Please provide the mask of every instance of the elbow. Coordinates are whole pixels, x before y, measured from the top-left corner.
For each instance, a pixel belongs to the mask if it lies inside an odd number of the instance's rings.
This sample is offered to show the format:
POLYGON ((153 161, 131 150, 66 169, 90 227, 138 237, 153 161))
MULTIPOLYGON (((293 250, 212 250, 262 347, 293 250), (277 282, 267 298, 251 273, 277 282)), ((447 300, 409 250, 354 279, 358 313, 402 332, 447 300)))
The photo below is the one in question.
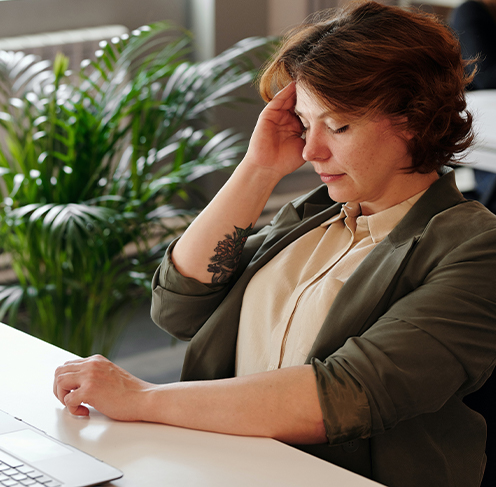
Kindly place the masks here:
POLYGON ((304 445, 328 443, 328 438, 326 432, 325 425, 320 410, 315 414, 309 414, 302 418, 295 419, 284 424, 276 425, 269 436, 284 443, 295 445, 304 445))

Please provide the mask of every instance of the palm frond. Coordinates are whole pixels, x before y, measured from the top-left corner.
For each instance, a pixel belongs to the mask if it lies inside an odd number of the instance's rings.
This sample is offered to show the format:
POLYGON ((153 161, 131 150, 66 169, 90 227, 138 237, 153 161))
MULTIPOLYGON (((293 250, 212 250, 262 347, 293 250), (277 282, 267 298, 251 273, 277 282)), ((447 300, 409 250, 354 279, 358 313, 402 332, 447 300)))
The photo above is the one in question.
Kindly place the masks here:
POLYGON ((0 232, 3 250, 9 253, 18 282, 10 286, 0 286, 0 317, 20 323, 37 336, 80 354, 108 351, 123 321, 118 310, 131 299, 136 302, 148 295, 149 280, 170 239, 185 228, 197 211, 188 201, 199 192, 198 178, 214 171, 233 167, 246 149, 246 139, 232 130, 218 131, 211 123, 209 112, 213 107, 244 101, 237 90, 251 83, 256 75, 259 56, 267 57, 271 39, 251 38, 237 44, 212 60, 194 64, 189 58, 192 39, 186 31, 165 22, 145 27, 102 45, 94 60, 83 63, 79 75, 66 77, 68 59, 59 54, 53 65, 34 56, 0 51, 0 232))
POLYGON ((4 318, 7 317, 6 321, 10 323, 14 326, 17 321, 17 313, 23 301, 24 295, 25 293, 23 287, 17 284, 12 285, 0 285, 0 321, 4 321, 4 318))
POLYGON ((51 63, 46 60, 40 60, 39 56, 31 55, 25 55, 21 52, 16 52, 0 51, 0 95, 1 93, 0 105, 5 106, 8 99, 16 96, 22 98, 25 93, 39 91, 54 81, 53 73, 49 70, 51 63))

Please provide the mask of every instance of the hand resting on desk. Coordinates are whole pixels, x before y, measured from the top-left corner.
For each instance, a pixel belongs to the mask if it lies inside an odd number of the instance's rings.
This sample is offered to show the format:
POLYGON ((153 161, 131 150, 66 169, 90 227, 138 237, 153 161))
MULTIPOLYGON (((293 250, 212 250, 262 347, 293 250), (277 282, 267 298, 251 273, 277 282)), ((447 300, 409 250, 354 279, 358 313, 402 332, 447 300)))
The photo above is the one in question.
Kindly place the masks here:
POLYGON ((104 357, 97 355, 89 358, 70 361, 56 369, 54 384, 54 393, 73 415, 88 416, 89 410, 84 404, 91 406, 113 419, 124 421, 144 421, 161 423, 201 430, 240 435, 269 437, 292 443, 323 443, 327 441, 313 371, 310 365, 294 367, 242 377, 211 381, 185 382, 161 385, 152 384, 136 378, 104 357))
POLYGON ((124 421, 133 421, 140 420, 138 409, 140 402, 140 394, 151 389, 153 385, 133 376, 101 355, 96 355, 87 359, 82 359, 66 362, 62 367, 58 367, 55 375, 54 388, 54 393, 73 415, 89 416, 89 409, 81 403, 85 402, 113 419, 124 421))

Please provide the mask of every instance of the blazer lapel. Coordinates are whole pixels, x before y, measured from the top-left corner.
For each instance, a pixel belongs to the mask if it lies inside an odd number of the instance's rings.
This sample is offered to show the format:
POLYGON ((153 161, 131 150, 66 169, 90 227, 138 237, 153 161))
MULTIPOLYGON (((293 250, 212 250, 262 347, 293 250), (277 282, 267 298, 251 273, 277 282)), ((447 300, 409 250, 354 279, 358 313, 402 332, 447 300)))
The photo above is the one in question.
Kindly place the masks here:
POLYGON ((435 215, 465 200, 456 187, 453 171, 441 178, 429 188, 391 233, 371 252, 350 277, 338 294, 317 337, 307 359, 308 364, 313 356, 323 360, 343 345, 349 337, 361 335, 368 328, 386 311, 387 291, 396 281, 405 263, 427 225, 435 215))
POLYGON ((325 205, 305 204, 303 210, 303 215, 307 217, 303 222, 293 205, 288 205, 282 213, 280 219, 284 224, 274 226, 267 235, 265 240, 253 257, 244 274, 249 273, 250 277, 283 249, 303 235, 321 224, 341 211, 341 204, 325 205), (309 214, 313 216, 308 217, 309 214))
POLYGON ((350 336, 359 336, 370 326, 374 323, 383 312, 382 299, 401 268, 403 263, 417 242, 418 237, 413 237, 396 246, 386 239, 375 248, 350 277, 339 292, 326 318, 307 359, 308 364, 313 356, 323 360, 343 345, 350 336))

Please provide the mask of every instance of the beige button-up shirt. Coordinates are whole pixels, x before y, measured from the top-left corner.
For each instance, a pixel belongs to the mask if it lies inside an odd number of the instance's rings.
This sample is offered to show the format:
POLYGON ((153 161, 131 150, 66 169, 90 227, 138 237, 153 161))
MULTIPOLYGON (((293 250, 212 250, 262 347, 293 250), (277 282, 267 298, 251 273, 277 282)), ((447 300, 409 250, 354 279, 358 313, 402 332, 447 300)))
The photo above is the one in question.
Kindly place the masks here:
POLYGON ((279 368, 304 364, 310 350, 336 296, 347 279, 377 244, 385 238, 406 214, 423 193, 422 192, 405 201, 378 213, 368 216, 362 216, 359 204, 344 204, 339 214, 296 240, 258 271, 247 286, 242 305, 236 352, 236 375, 240 376, 279 368))

